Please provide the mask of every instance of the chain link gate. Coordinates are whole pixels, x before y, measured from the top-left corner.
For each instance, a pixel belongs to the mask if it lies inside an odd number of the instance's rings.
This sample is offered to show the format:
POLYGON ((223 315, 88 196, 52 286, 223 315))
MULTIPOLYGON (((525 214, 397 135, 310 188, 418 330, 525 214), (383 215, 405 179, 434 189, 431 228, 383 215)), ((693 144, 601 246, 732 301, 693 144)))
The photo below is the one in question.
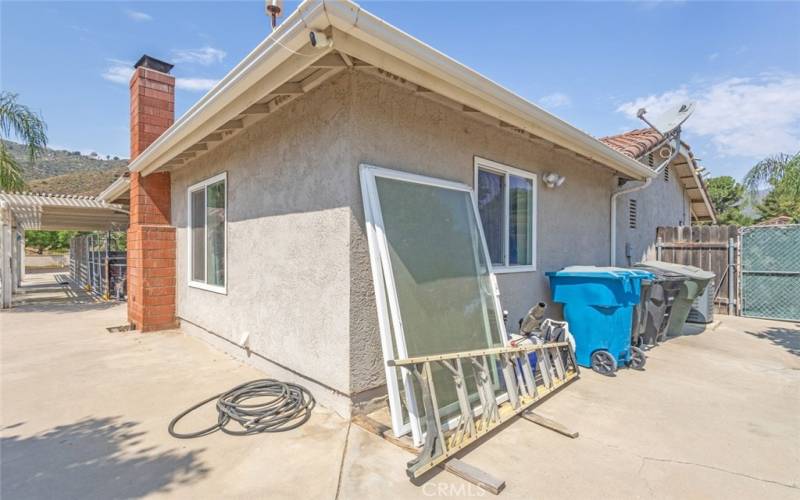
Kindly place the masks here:
POLYGON ((742 315, 746 316, 772 319, 800 321, 800 225, 767 225, 741 228, 741 267, 742 315))

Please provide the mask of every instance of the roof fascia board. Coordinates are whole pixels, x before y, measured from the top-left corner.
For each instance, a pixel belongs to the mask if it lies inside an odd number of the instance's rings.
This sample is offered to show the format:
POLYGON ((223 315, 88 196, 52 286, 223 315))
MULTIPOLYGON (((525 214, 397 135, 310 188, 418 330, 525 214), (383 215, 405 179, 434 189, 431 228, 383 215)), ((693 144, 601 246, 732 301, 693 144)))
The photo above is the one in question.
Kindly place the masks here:
POLYGON ((96 197, 96 199, 107 203, 111 203, 129 190, 130 180, 129 178, 123 176, 116 179, 96 197))
MULTIPOLYGON (((238 114, 241 109, 231 110, 229 105, 235 101, 253 100, 248 105, 254 104, 264 96, 262 85, 256 85, 266 76, 275 73, 275 69, 298 53, 308 42, 308 27, 328 24, 323 2, 319 0, 314 0, 302 3, 271 35, 266 38, 224 77, 220 82, 185 113, 164 133, 129 164, 129 171, 138 171, 145 175, 155 170, 184 148, 192 145, 238 114), (220 111, 229 110, 220 119, 220 111)), ((308 66, 313 61, 311 57, 299 57, 308 60, 308 66)), ((316 55, 321 56, 326 53, 318 50, 316 55)), ((280 75, 285 80, 293 75, 280 75)))
POLYGON ((713 206, 709 199, 706 187, 699 177, 694 159, 685 145, 681 144, 679 154, 683 156, 690 167, 690 170, 698 187, 698 189, 701 194, 702 200, 713 223, 717 223, 716 214, 713 206))
MULTIPOLYGON (((351 54, 378 67, 382 67, 389 61, 376 54, 369 56, 368 46, 372 46, 400 61, 407 63, 407 69, 418 68, 420 74, 427 74, 440 80, 452 88, 460 90, 463 97, 474 96, 474 107, 469 101, 464 103, 561 146, 578 153, 620 172, 639 180, 654 177, 654 172, 634 159, 613 150, 601 142, 456 61, 405 33, 395 28, 349 1, 321 0, 325 5, 330 25, 353 38, 365 43, 359 47, 362 56, 351 54)), ((334 36, 334 44, 341 50, 348 53, 348 44, 340 44, 340 37, 334 36)), ((439 84, 434 90, 450 97, 450 90, 439 84)), ((351 49, 359 45, 349 44, 351 49)), ((414 82, 424 86, 423 82, 414 82)), ((409 80, 415 81, 412 75, 409 80)))

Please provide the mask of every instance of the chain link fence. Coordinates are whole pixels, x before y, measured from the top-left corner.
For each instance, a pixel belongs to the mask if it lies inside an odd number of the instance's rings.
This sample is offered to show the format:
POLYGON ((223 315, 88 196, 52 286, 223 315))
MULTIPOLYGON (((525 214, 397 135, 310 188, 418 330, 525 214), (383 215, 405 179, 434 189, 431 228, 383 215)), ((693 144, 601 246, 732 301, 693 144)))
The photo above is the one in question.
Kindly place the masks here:
POLYGON ((772 319, 800 321, 800 225, 767 225, 741 228, 741 265, 742 315, 746 316, 772 319))

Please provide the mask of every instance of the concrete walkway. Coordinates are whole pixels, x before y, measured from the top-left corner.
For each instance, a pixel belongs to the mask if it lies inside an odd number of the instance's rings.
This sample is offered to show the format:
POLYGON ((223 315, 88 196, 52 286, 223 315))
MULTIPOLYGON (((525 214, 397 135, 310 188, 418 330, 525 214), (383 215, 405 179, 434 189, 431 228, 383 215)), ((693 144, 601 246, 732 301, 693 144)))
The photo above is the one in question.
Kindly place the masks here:
MULTIPOLYGON (((149 334, 109 333, 106 328, 124 323, 124 306, 98 302, 55 283, 54 275, 32 275, 14 309, 0 314, 0 361, 2 365, 0 452, 0 495, 3 499, 168 497, 173 498, 405 498, 487 496, 482 490, 440 471, 418 486, 405 479, 404 466, 410 455, 319 407, 308 424, 292 432, 239 438, 217 434, 189 441, 174 440, 165 430, 172 416, 191 404, 244 381, 265 376, 178 332, 149 334)), ((525 421, 516 421, 464 456, 464 460, 506 480, 508 486, 499 498, 800 498, 800 325, 740 318, 725 318, 717 329, 673 339, 650 352, 646 372, 622 371, 616 378, 605 378, 584 370, 581 379, 542 405, 537 411, 581 432, 573 441, 525 421)), ((185 424, 204 425, 215 416, 210 410, 185 424)))

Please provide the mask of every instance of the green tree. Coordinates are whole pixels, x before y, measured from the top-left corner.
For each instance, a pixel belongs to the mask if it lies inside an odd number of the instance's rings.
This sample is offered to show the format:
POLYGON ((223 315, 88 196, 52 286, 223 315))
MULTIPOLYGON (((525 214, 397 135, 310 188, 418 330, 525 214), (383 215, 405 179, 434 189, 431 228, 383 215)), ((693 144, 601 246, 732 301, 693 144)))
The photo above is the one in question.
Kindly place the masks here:
POLYGON ((25 241, 26 247, 35 249, 38 254, 42 254, 46 251, 62 251, 69 248, 70 240, 79 233, 75 231, 50 231, 30 230, 25 233, 25 241))
POLYGON ((745 191, 745 187, 736 182, 734 178, 729 176, 722 176, 709 179, 707 182, 708 193, 717 214, 717 220, 718 224, 727 225, 751 225, 752 219, 743 213, 741 208, 745 191))
MULTIPOLYGON (((27 106, 17 103, 17 95, 0 90, 0 134, 3 139, 17 139, 24 144, 28 152, 28 160, 31 164, 44 150, 47 144, 46 125, 41 116, 31 110, 27 106)), ((0 140, 0 190, 16 191, 23 190, 25 185, 22 175, 22 167, 11 154, 4 142, 0 140)))
POLYGON ((769 157, 756 164, 745 176, 744 184, 752 193, 764 186, 769 186, 769 194, 756 206, 762 220, 784 215, 792 217, 794 223, 800 222, 800 152, 792 154, 780 154, 769 157))

